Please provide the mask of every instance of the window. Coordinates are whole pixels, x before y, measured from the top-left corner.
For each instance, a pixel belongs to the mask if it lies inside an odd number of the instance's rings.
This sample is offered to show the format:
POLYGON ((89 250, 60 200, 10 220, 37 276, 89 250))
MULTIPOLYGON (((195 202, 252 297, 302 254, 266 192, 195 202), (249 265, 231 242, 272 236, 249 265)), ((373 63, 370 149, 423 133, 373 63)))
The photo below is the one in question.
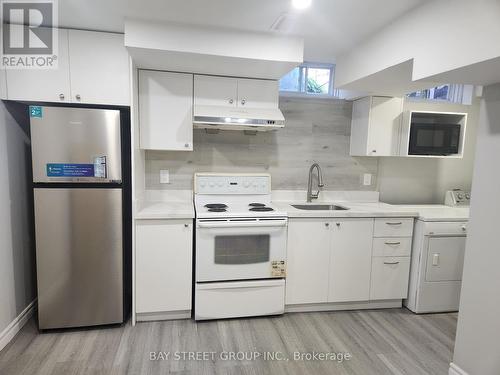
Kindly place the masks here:
POLYGON ((330 64, 310 63, 305 63, 295 68, 283 77, 280 79, 280 91, 285 92, 299 93, 305 95, 332 96, 336 96, 336 90, 333 89, 334 71, 334 65, 330 64))
POLYGON ((456 103, 466 104, 470 104, 472 99, 472 92, 473 86, 469 85, 457 84, 448 84, 435 87, 414 92, 407 95, 407 97, 412 98, 426 100, 446 101, 456 103))

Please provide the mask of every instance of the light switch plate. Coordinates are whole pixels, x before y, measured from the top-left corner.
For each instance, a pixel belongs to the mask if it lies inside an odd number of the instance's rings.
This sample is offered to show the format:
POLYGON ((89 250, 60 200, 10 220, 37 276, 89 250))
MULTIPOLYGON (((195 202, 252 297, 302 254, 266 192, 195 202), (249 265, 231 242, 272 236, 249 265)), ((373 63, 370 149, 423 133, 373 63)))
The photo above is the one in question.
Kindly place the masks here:
POLYGON ((368 186, 372 184, 372 174, 366 173, 363 176, 363 185, 368 186))
POLYGON ((169 178, 169 170, 160 170, 160 184, 168 184, 170 183, 169 178))

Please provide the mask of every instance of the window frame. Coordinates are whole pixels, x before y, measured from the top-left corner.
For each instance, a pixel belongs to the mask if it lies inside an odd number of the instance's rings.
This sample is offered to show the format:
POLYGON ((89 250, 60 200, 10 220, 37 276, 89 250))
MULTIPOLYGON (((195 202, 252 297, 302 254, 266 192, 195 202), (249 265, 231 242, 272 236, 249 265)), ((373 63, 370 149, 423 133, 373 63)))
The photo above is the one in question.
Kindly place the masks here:
POLYGON ((469 84, 455 84, 449 83, 414 91, 405 95, 405 99, 413 102, 436 103, 448 104, 469 105, 472 99, 472 91, 468 89, 469 84), (425 91, 429 92, 443 86, 448 86, 447 99, 439 98, 431 98, 416 96, 409 96, 413 93, 425 91), (452 98, 453 94, 451 93, 458 89, 461 91, 460 96, 460 101, 452 98))
POLYGON ((290 97, 313 98, 322 98, 339 99, 339 97, 335 95, 336 90, 334 90, 335 64, 323 63, 308 62, 304 62, 293 69, 299 68, 299 74, 298 81, 299 91, 289 90, 282 90, 280 87, 279 92, 280 96, 290 97), (311 93, 306 91, 307 87, 306 85, 308 77, 308 70, 311 69, 328 69, 330 74, 328 88, 328 93, 311 93))

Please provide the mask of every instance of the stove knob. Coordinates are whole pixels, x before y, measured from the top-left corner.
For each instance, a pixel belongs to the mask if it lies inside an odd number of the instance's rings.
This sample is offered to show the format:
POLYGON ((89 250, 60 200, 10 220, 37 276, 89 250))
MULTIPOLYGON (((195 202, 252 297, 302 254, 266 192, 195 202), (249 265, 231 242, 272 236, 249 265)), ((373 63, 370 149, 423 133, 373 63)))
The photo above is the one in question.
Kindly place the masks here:
POLYGON ((464 198, 464 194, 462 193, 458 193, 457 196, 459 200, 462 200, 464 198))
POLYGON ((209 185, 210 187, 214 187, 215 184, 212 182, 210 182, 209 185))
POLYGON ((223 183, 222 182, 218 182, 217 185, 217 186, 222 187, 223 185, 223 183))

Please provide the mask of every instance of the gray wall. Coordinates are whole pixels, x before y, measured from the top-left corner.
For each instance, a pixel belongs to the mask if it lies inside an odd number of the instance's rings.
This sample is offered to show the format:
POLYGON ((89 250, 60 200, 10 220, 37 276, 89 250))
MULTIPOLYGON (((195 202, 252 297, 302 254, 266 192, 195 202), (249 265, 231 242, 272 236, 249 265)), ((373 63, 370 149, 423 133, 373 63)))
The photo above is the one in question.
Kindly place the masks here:
POLYGON ((500 359, 498 345, 500 334, 500 300, 499 296, 500 276, 500 254, 498 241, 500 202, 500 175, 497 170, 500 159, 500 84, 486 88, 480 111, 480 120, 477 143, 477 149, 473 182, 471 213, 466 249, 460 309, 453 362, 470 375, 498 375, 500 371, 500 359))
POLYGON ((6 110, 4 103, 0 101, 0 242, 0 333, 32 302, 36 295, 35 290, 34 252, 32 206, 31 177, 30 150, 29 138, 6 110))
POLYGON ((380 190, 381 200, 391 203, 442 203, 445 191, 452 188, 470 188, 472 172, 478 106, 463 106, 448 104, 413 102, 405 102, 405 109, 413 109, 441 111, 470 111, 464 159, 450 160, 429 159, 349 157, 350 127, 352 103, 342 100, 281 97, 280 106, 287 120, 285 129, 274 132, 247 136, 240 132, 223 131, 216 135, 210 135, 201 130, 194 131, 194 152, 174 152, 146 151, 146 189, 191 189, 193 173, 202 171, 229 172, 259 172, 266 171, 272 174, 273 189, 306 190, 308 168, 314 162, 321 163, 327 190, 380 190), (170 169, 171 184, 159 184, 159 169, 170 169), (373 174, 372 186, 363 186, 360 179, 365 172, 373 174))
POLYGON ((314 161, 322 165, 326 188, 333 190, 374 190, 376 186, 375 178, 371 186, 362 186, 360 176, 364 173, 377 174, 377 158, 353 158, 349 156, 350 123, 352 107, 350 102, 340 100, 281 98, 280 106, 287 120, 285 128, 276 132, 260 133, 254 136, 249 136, 237 131, 223 131, 214 135, 206 134, 204 130, 194 130, 194 152, 168 152, 150 151, 146 152, 146 189, 192 189, 193 172, 268 172, 272 174, 273 189, 289 189, 293 190, 306 189, 308 168, 314 161), (159 185, 159 169, 170 169, 171 184, 159 185))

